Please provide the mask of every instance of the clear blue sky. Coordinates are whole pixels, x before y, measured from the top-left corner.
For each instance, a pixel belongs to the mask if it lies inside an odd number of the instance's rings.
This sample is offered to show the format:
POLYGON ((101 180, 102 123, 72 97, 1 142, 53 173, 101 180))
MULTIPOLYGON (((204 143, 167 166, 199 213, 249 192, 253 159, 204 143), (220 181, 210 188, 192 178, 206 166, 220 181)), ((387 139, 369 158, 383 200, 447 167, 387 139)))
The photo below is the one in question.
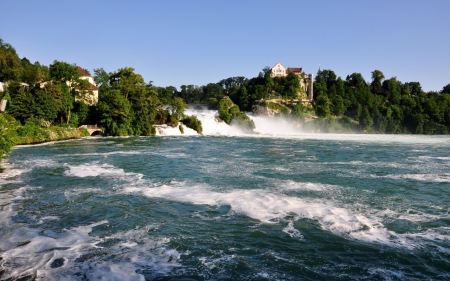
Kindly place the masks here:
POLYGON ((1 1, 0 37, 15 47, 20 57, 27 57, 30 61, 48 65, 57 60, 74 63, 91 71, 102 67, 109 72, 128 66, 134 68, 147 82, 151 80, 157 86, 180 86, 184 84, 204 85, 234 76, 256 77, 263 67, 280 62, 286 67, 302 67, 308 73, 316 74, 319 67, 333 70, 343 78, 354 72, 360 72, 367 81, 371 81, 371 72, 376 69, 381 70, 387 78, 395 76, 402 82, 419 81, 425 91, 438 90, 450 83, 450 0, 388 0, 370 1, 350 0, 336 1, 326 0, 320 1, 282 0, 278 1, 208 0, 96 0, 90 1, 40 0, 1 1))

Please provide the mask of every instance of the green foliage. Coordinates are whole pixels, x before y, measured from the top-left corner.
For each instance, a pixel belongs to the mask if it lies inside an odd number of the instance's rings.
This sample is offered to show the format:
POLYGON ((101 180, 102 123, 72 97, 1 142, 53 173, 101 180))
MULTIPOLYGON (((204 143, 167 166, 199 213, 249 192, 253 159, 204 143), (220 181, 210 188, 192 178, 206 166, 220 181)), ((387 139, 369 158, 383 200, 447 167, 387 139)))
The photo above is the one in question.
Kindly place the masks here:
POLYGON ((219 103, 218 107, 219 117, 228 124, 231 124, 239 126, 242 129, 247 132, 251 132, 255 127, 254 121, 250 119, 245 112, 240 111, 238 106, 233 103, 228 97, 224 97, 219 103))
MULTIPOLYGON (((267 102, 266 105, 268 108, 278 112, 283 115, 288 115, 290 112, 290 110, 285 106, 279 103, 273 102, 267 102)), ((301 105, 301 102, 300 103, 301 105)))
POLYGON ((242 130, 245 132, 250 133, 255 129, 255 124, 253 120, 251 120, 249 116, 244 112, 240 112, 235 115, 234 115, 231 123, 232 125, 236 125, 242 130))
POLYGON ((329 99, 326 95, 320 95, 315 101, 315 111, 318 117, 329 117, 331 114, 331 108, 330 110, 331 103, 329 99))
POLYGON ((58 108, 57 102, 51 95, 51 94, 44 90, 39 89, 34 92, 35 110, 35 112, 34 117, 38 119, 43 119, 51 122, 55 120, 57 118, 58 108))
POLYGON ((50 78, 56 81, 70 82, 78 80, 80 78, 80 74, 77 69, 77 66, 74 64, 68 64, 70 63, 55 60, 49 67, 49 70, 50 78))
POLYGON ((105 135, 119 136, 132 135, 133 131, 131 125, 131 107, 130 103, 122 94, 119 90, 110 90, 101 94, 97 108, 98 107, 101 117, 100 123, 104 126, 105 130, 105 135))
POLYGON ((367 107, 364 107, 363 111, 362 109, 362 113, 359 120, 361 126, 363 130, 368 130, 372 127, 373 123, 373 120, 371 116, 367 107))
POLYGON ((231 120, 233 116, 230 112, 230 109, 235 105, 228 97, 224 97, 219 103, 218 106, 218 110, 219 116, 222 120, 228 124, 230 124, 231 120))
POLYGON ((270 77, 270 68, 266 67, 256 77, 249 79, 241 76, 224 79, 216 83, 209 83, 205 86, 181 85, 179 92, 175 87, 154 87, 151 81, 146 85, 142 76, 129 66, 108 74, 103 68, 94 69, 94 78, 99 88, 99 102, 97 106, 88 106, 75 100, 81 100, 90 93, 89 82, 80 79, 77 65, 55 60, 49 67, 42 65, 38 62, 32 63, 26 58, 20 59, 14 48, 0 38, 0 81, 9 83, 3 98, 8 100, 6 111, 18 121, 7 122, 3 120, 2 127, 19 126, 6 132, 20 132, 22 138, 29 136, 37 141, 45 139, 45 133, 40 132, 42 126, 46 127, 58 123, 64 127, 74 127, 84 124, 100 124, 105 127, 105 135, 141 135, 146 136, 155 134, 154 124, 166 124, 177 127, 180 120, 201 132, 201 124, 198 120, 185 117, 184 112, 187 103, 200 103, 217 104, 220 118, 229 124, 233 122, 245 128, 252 128, 252 121, 240 110, 247 111, 252 109, 254 104, 266 101, 266 106, 298 121, 309 123, 316 123, 320 131, 341 132, 352 130, 365 130, 369 132, 390 133, 448 134, 450 130, 450 83, 437 92, 424 92, 419 82, 411 82, 403 83, 394 77, 387 79, 380 70, 373 70, 371 83, 366 82, 360 73, 352 73, 344 80, 329 69, 318 71, 314 83, 314 104, 306 106, 296 100, 304 97, 304 89, 300 86, 306 81, 291 71, 286 77, 270 77), (312 105, 318 118, 314 121, 307 117, 313 113, 312 105), (269 102, 274 99, 285 100, 281 101, 269 102), (19 122, 25 125, 20 129, 19 122))
POLYGON ((11 80, 18 81, 21 75, 22 71, 21 63, 20 59, 15 50, 11 45, 5 42, 0 37, 0 82, 11 81, 11 80))
POLYGON ((18 127, 17 123, 11 120, 8 120, 7 116, 4 115, 6 114, 0 114, 0 162, 4 156, 8 153, 9 153, 11 149, 16 143, 15 138, 16 140, 16 127, 18 127))
POLYGON ((200 120, 198 120, 196 116, 187 116, 182 120, 181 121, 185 126, 194 130, 197 131, 198 134, 202 134, 202 124, 200 120))
POLYGON ((184 113, 186 106, 186 104, 181 97, 175 97, 171 102, 172 115, 179 120, 180 119, 181 119, 184 113))
POLYGON ((8 113, 18 120, 23 124, 29 119, 33 117, 36 111, 34 98, 32 94, 24 89, 24 87, 17 82, 11 82, 8 88, 9 94, 10 92, 11 101, 8 108, 8 113))
POLYGON ((291 113, 294 118, 300 121, 303 121, 308 114, 309 110, 306 106, 304 106, 300 101, 292 107, 292 109, 291 113))
POLYGON ((19 141, 17 142, 22 143, 39 143, 44 142, 49 140, 49 133, 41 127, 41 121, 37 119, 28 119, 30 120, 26 121, 25 125, 17 128, 17 133, 19 141))

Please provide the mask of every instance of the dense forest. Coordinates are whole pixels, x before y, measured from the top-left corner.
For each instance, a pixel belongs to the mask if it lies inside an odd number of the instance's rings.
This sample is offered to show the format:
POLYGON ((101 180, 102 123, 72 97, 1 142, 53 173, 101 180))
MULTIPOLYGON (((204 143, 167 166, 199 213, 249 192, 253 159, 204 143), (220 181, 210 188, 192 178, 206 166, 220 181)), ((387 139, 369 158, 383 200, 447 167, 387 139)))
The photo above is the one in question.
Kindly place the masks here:
POLYGON ((0 80, 3 84, 3 90, 0 94, 0 98, 8 101, 5 112, 0 114, 0 155, 6 153, 19 135, 37 133, 39 127, 44 128, 54 126, 77 127, 83 124, 97 124, 105 128, 105 134, 114 136, 129 135, 151 136, 155 134, 155 125, 166 124, 175 127, 181 122, 201 133, 201 122, 194 116, 185 116, 186 104, 208 104, 218 106, 222 120, 230 124, 235 119, 249 131, 254 125, 244 112, 251 111, 257 103, 277 110, 278 114, 297 122, 315 121, 320 131, 337 132, 348 132, 434 134, 450 134, 450 83, 438 92, 424 92, 419 82, 401 82, 394 77, 387 79, 379 69, 372 72, 371 82, 367 82, 360 73, 354 73, 343 79, 330 70, 319 70, 314 80, 314 102, 310 104, 297 101, 306 94, 300 84, 304 78, 291 73, 284 77, 270 77, 270 67, 265 67, 256 77, 249 79, 241 76, 228 78, 202 86, 190 85, 181 85, 179 91, 175 86, 159 87, 147 81, 131 67, 124 67, 112 72, 107 72, 102 68, 94 69, 92 75, 98 87, 98 103, 90 105, 86 102, 92 95, 90 84, 81 78, 77 65, 56 60, 48 66, 30 62, 27 58, 20 58, 13 47, 0 38, 0 80))

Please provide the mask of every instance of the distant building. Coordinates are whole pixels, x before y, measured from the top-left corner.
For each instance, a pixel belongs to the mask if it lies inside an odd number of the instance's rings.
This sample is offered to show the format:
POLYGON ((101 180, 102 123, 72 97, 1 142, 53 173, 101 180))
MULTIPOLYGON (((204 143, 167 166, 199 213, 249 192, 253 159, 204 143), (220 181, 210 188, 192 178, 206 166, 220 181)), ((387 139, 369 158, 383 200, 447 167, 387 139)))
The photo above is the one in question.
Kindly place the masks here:
POLYGON ((282 64, 278 62, 271 69, 270 76, 273 77, 284 77, 288 75, 288 73, 292 72, 296 74, 300 78, 299 81, 300 86, 307 94, 308 99, 302 101, 307 102, 312 102, 313 100, 313 75, 311 74, 306 74, 303 70, 302 68, 290 67, 286 69, 282 64))
POLYGON ((80 75, 82 76, 79 78, 88 81, 90 85, 90 88, 86 90, 93 92, 92 93, 92 95, 87 95, 86 97, 79 99, 76 98, 76 100, 83 100, 86 104, 91 105, 96 105, 98 102, 98 88, 95 82, 93 77, 85 70, 78 66, 77 70, 80 75))
POLYGON ((278 62, 278 63, 273 66, 271 70, 270 76, 273 77, 282 77, 287 76, 286 69, 282 64, 278 62))

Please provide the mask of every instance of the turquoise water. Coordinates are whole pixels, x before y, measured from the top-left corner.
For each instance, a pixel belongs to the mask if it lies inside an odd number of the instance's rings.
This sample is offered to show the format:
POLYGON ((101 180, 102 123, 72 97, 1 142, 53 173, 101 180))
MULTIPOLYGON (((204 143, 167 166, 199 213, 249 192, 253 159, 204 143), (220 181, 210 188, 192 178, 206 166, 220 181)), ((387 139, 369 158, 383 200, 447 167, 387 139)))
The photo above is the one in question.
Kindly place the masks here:
POLYGON ((7 159, 0 174, 0 280, 73 280, 425 280, 450 280, 450 138, 438 136, 332 135, 299 135, 292 136, 185 136, 110 138, 92 138, 16 148, 7 159))

